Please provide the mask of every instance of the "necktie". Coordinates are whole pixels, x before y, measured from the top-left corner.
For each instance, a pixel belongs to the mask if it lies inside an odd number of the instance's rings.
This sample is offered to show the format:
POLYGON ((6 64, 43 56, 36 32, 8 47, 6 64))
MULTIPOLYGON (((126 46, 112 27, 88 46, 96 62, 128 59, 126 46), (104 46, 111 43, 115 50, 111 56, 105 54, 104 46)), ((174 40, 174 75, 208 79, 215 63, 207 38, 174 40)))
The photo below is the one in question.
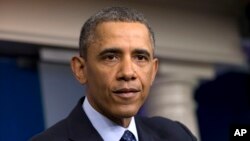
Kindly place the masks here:
POLYGON ((136 141, 135 136, 132 134, 134 133, 132 133, 128 130, 126 130, 120 140, 121 141, 136 141))

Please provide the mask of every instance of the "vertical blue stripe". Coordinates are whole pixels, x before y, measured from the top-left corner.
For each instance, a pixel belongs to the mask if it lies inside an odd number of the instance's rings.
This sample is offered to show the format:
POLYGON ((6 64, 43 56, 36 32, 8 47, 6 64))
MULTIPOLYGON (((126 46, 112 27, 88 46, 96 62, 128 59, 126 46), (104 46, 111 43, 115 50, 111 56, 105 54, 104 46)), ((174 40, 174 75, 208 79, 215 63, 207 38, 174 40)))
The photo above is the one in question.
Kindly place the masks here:
POLYGON ((26 141, 33 135, 38 132, 42 131, 44 128, 44 123, 42 110, 41 97, 40 93, 38 72, 36 67, 20 67, 17 63, 16 58, 0 58, 0 126, 0 141, 26 141))

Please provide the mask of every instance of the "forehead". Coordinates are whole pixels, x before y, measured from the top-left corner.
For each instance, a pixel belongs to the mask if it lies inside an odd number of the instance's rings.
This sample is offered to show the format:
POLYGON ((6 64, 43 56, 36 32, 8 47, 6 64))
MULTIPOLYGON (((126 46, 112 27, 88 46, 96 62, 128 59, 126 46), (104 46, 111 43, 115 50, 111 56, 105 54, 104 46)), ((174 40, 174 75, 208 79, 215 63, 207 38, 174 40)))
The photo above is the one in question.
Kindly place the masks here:
POLYGON ((147 28, 144 24, 137 22, 115 22, 111 21, 113 22, 104 22, 99 24, 96 28, 94 37, 95 43, 101 44, 101 46, 106 45, 121 46, 130 46, 147 48, 152 51, 152 43, 150 39, 149 32, 147 28))
POLYGON ((148 36, 149 38, 149 32, 147 28, 144 24, 137 22, 127 22, 113 21, 109 21, 107 22, 103 22, 97 25, 95 32, 96 34, 105 36, 112 35, 119 36, 124 35, 128 35, 128 32, 130 36, 148 36))

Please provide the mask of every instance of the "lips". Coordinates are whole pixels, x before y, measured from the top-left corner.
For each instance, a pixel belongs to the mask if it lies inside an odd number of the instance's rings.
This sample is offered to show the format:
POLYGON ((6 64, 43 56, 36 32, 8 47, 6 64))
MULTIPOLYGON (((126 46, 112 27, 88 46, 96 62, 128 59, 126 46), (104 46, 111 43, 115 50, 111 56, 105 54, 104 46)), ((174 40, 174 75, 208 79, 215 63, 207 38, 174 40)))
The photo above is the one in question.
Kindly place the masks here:
POLYGON ((125 98, 130 98, 136 96, 137 93, 140 92, 140 89, 132 88, 120 88, 115 90, 114 89, 113 93, 120 97, 125 98))
POLYGON ((140 91, 139 89, 131 88, 122 88, 120 89, 114 90, 113 92, 117 94, 130 93, 136 93, 140 91))

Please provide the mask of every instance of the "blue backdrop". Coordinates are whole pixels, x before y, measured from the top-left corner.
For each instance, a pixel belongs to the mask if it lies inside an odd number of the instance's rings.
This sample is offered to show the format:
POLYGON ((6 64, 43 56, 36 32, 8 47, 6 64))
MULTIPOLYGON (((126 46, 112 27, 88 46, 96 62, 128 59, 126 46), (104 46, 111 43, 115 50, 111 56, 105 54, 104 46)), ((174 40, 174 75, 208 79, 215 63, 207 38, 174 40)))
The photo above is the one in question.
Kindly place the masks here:
POLYGON ((8 58, 0 57, 0 141, 27 141, 30 137, 36 133, 41 131, 44 129, 44 125, 42 109, 39 80, 38 73, 36 65, 28 64, 24 62, 18 63, 16 58, 8 58))

